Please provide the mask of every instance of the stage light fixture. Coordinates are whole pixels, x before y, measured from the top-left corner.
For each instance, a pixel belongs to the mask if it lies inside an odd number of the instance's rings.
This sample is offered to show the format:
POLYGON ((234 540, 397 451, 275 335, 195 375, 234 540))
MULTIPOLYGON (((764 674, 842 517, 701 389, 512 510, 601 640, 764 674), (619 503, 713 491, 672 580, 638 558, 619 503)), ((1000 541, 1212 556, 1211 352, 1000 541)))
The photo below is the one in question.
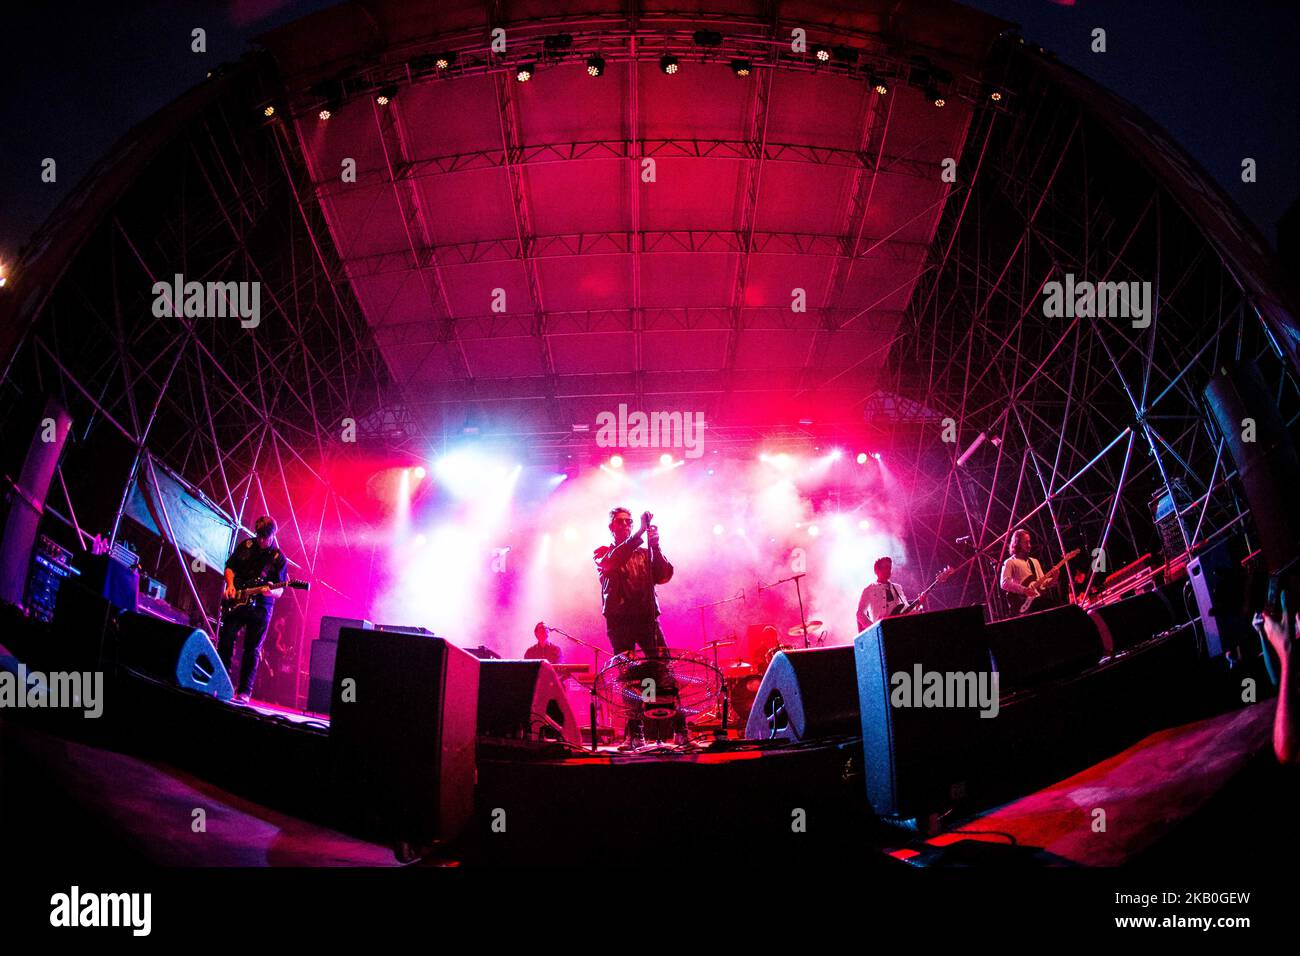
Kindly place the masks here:
POLYGON ((528 82, 532 78, 535 71, 535 63, 526 63, 521 65, 517 68, 516 77, 517 81, 522 82, 528 82))
POLYGON ((715 524, 712 529, 714 535, 721 536, 725 531, 725 527, 721 524, 715 524))
POLYGON ((828 46, 818 45, 813 47, 813 52, 816 59, 821 62, 828 62, 831 57, 831 51, 828 46))
POLYGON ((675 75, 679 69, 679 62, 677 57, 669 54, 666 54, 660 58, 659 62, 661 71, 667 75, 675 75))
POLYGON ((888 83, 883 77, 873 74, 870 78, 870 82, 872 87, 877 94, 882 96, 888 94, 890 89, 888 83))
POLYGON ((866 530, 869 528, 870 524, 869 520, 863 519, 858 522, 858 528, 861 530, 866 530))
POLYGON ((859 465, 862 465, 866 463, 868 459, 867 453, 860 453, 856 456, 856 460, 859 465))
POLYGON ((733 59, 730 64, 733 72, 737 77, 744 78, 750 76, 752 69, 751 61, 747 59, 733 59))
POLYGON ((934 106, 941 108, 946 105, 946 100, 940 91, 932 85, 925 87, 925 97, 932 102, 934 106))
POLYGON ((696 45, 707 47, 719 47, 722 43, 722 35, 720 32, 707 30, 696 30, 693 35, 693 40, 696 45))
POLYGON ((603 57, 597 54, 587 58, 586 63, 586 69, 589 76, 596 77, 602 76, 605 70, 605 61, 603 57))
POLYGON ((659 463, 663 467, 670 467, 674 462, 673 455, 666 453, 660 456, 659 463))
POLYGON ((437 55, 434 60, 434 67, 438 70, 444 70, 449 69, 451 65, 456 61, 457 53, 448 51, 437 55))
POLYGON ((426 477, 427 473, 426 469, 422 466, 417 466, 413 471, 413 476, 418 480, 422 480, 426 477))
POLYGON ((999 102, 1003 99, 1003 95, 1001 91, 995 88, 990 91, 989 96, 993 102, 999 102))
POLYGON ((609 460, 609 465, 613 468, 619 468, 623 467, 624 461, 623 457, 619 455, 613 455, 609 460))
POLYGON ((272 104, 267 104, 263 109, 263 116, 267 118, 273 118, 276 112, 275 106, 272 104))
POLYGON ((815 524, 813 524, 808 527, 808 535, 814 537, 819 536, 820 532, 819 527, 815 524))
POLYGON ((397 88, 394 84, 381 88, 376 95, 376 103, 381 106, 386 106, 397 96, 397 88))
POLYGON ((329 120, 332 116, 332 111, 328 108, 322 108, 318 114, 319 119, 323 121, 329 120))

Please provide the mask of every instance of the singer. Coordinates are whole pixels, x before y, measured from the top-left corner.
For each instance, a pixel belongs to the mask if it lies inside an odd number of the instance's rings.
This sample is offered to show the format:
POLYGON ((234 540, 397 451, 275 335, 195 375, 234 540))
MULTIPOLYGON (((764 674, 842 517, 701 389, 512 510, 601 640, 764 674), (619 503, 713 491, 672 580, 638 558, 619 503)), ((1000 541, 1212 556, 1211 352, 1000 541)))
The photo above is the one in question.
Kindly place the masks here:
MULTIPOLYGON (((648 510, 641 515, 640 526, 634 535, 632 514, 627 508, 617 507, 610 511, 610 528, 615 544, 597 547, 593 554, 601 585, 602 607, 611 648, 616 655, 631 656, 639 646, 648 659, 658 658, 667 647, 658 619, 660 613, 655 587, 672 579, 674 569, 660 549, 658 528, 651 524, 653 516, 648 510)), ((629 719, 624 743, 620 749, 636 750, 645 744, 644 725, 640 718, 629 719)), ((688 743, 685 717, 679 714, 672 722, 676 744, 688 743)), ((671 685, 671 677, 664 672, 655 677, 662 691, 671 685)))
POLYGON ((658 528, 651 524, 653 516, 649 511, 642 514, 639 529, 633 534, 633 517, 628 509, 619 507, 611 510, 609 527, 615 544, 597 547, 593 554, 601 585, 602 609, 612 650, 616 654, 628 654, 638 645, 647 656, 653 656, 655 650, 666 646, 658 620, 660 614, 655 587, 671 580, 674 570, 660 549, 658 528))

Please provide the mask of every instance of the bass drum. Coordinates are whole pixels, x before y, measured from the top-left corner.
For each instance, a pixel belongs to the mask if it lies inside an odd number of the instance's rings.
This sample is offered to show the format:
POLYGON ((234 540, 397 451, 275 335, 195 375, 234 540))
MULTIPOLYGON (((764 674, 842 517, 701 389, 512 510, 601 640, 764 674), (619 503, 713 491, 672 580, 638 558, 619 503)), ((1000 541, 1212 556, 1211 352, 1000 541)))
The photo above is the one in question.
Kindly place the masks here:
POLYGON ((729 726, 744 728, 762 682, 762 676, 758 673, 726 679, 730 709, 729 726))

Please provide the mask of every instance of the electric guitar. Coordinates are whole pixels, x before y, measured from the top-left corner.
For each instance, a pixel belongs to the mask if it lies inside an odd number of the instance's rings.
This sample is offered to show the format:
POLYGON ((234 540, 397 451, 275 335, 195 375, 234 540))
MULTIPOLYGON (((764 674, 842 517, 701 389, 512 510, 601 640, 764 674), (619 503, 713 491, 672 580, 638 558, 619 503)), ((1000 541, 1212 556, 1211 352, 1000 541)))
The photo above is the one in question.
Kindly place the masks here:
POLYGON ((235 596, 230 598, 223 598, 221 602, 221 613, 227 613, 250 603, 253 598, 281 588, 288 588, 305 591, 310 590, 310 583, 302 580, 287 580, 278 582, 255 585, 236 590, 235 596))
POLYGON ((954 572, 950 565, 945 567, 932 582, 921 591, 913 600, 902 605, 898 610, 890 612, 887 616, 893 617, 906 615, 917 611, 932 589, 948 579, 954 572))
POLYGON ((1021 583, 1023 587, 1034 589, 1035 593, 1027 596, 1017 611, 1018 615, 1024 614, 1040 595, 1037 591, 1064 565, 1079 554, 1082 549, 1076 548, 1067 554, 1047 571, 1040 575, 1036 576, 1032 573, 1028 574, 1021 583))

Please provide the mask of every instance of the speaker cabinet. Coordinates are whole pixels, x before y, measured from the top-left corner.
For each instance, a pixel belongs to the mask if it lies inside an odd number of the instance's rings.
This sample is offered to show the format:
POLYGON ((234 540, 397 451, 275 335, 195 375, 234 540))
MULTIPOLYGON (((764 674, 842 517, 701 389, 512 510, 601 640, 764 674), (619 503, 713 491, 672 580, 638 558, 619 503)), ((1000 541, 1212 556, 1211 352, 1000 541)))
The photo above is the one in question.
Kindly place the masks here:
POLYGON ((858 704, 852 646, 783 651, 775 655, 754 698, 745 729, 747 739, 776 739, 794 742, 821 737, 858 733, 858 704))
POLYGON ((332 773, 339 809, 346 823, 370 838, 424 845, 454 840, 473 814, 476 765, 476 731, 480 661, 440 637, 344 627, 340 632, 331 703, 330 737, 332 773))
POLYGON ((234 696, 234 688, 224 665, 206 633, 198 629, 138 613, 123 613, 119 618, 118 661, 120 665, 182 688, 195 691, 228 701, 234 696))
POLYGON ((1300 498, 1295 494, 1300 482, 1300 456, 1275 399, 1257 367, 1251 361, 1230 365, 1225 372, 1212 377, 1204 392, 1206 403, 1235 465, 1246 497, 1264 561, 1270 574, 1276 573, 1300 553, 1300 498), (1251 434, 1243 426, 1248 420, 1251 434))
POLYGON ((999 621, 987 626, 985 634, 1003 694, 1012 694, 1044 682, 1078 673, 1098 663, 1104 655, 1102 638, 1094 622, 1083 609, 1074 604, 999 621))
POLYGON ((1087 612, 1100 636, 1105 656, 1109 657, 1145 642, 1155 635, 1168 630, 1175 625, 1175 614, 1166 595, 1157 590, 1129 597, 1115 603, 1095 608, 1087 612))
POLYGON ((867 793, 872 808, 882 817, 903 819, 918 818, 947 807, 964 794, 967 778, 978 766, 982 733, 992 721, 981 718, 977 693, 980 682, 992 690, 992 667, 985 637, 984 610, 982 605, 883 619, 857 636, 854 646, 867 793), (960 675, 963 688, 975 688, 965 706, 927 706, 917 698, 931 673, 938 673, 947 685, 949 675, 960 675))
POLYGON ((478 709, 478 735, 483 736, 536 740, 563 740, 581 748, 581 733, 559 678, 551 664, 547 661, 482 659, 480 663, 478 709))
POLYGON ((1202 626, 1206 657, 1212 659, 1221 657, 1229 650, 1258 646, 1258 638, 1251 623, 1251 616, 1247 609, 1249 604, 1247 574, 1232 554, 1232 539, 1222 541, 1198 555, 1189 562, 1187 569, 1202 626))

